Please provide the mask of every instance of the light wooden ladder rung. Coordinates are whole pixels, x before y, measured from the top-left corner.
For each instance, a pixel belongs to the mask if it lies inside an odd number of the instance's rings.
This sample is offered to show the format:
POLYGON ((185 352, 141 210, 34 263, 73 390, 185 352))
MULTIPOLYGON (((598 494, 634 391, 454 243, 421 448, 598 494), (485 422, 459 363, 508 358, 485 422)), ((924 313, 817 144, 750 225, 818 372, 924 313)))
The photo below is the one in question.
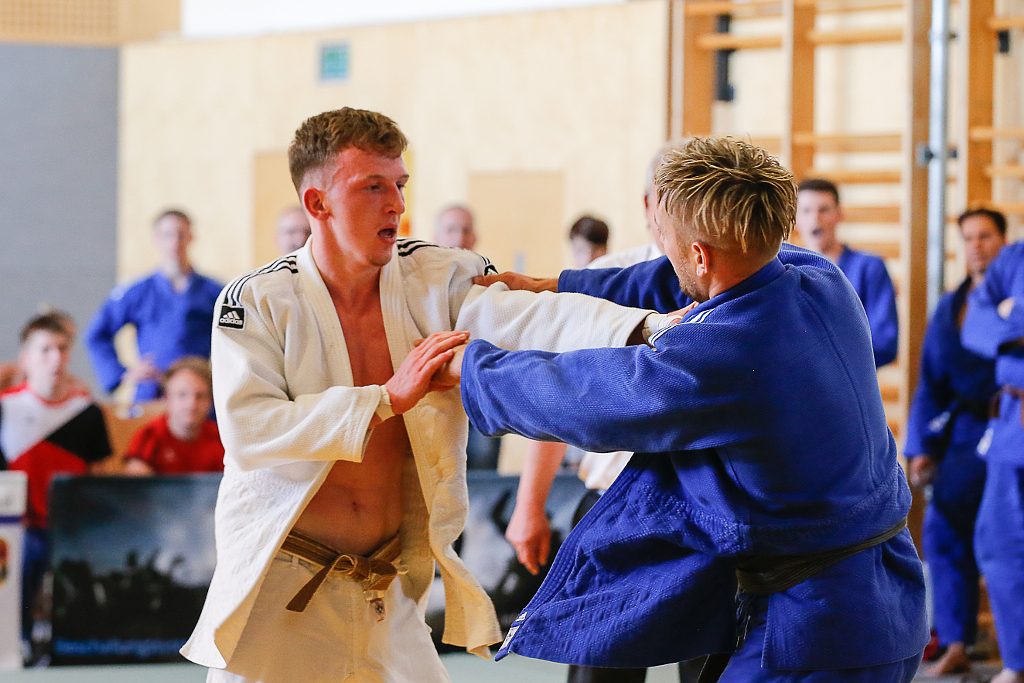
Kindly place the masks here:
POLYGON ((867 0, 859 2, 852 2, 848 0, 796 0, 795 5, 800 8, 814 7, 818 13, 849 13, 871 11, 883 11, 904 9, 905 3, 898 0, 867 0))
POLYGON ((989 18, 988 23, 989 28, 995 31, 1000 31, 1014 29, 1020 29, 1024 28, 1024 16, 997 16, 989 18))
POLYGON ((762 16, 778 16, 781 12, 781 0, 748 0, 744 2, 736 2, 725 0, 710 0, 705 2, 686 2, 683 10, 687 16, 715 16, 723 14, 732 14, 741 15, 744 19, 762 16))
POLYGON ((991 178, 1005 177, 1024 178, 1024 165, 1018 164, 1006 164, 1004 165, 990 165, 985 168, 986 175, 991 178))
POLYGON ((991 141, 999 139, 1024 139, 1024 128, 997 127, 983 126, 975 126, 970 129, 969 136, 972 141, 991 141))
POLYGON ((828 179, 838 184, 895 184, 901 182, 902 172, 898 169, 831 169, 827 170, 813 169, 807 173, 807 177, 819 177, 828 179))
POLYGON ((902 140, 901 135, 897 133, 859 134, 854 133, 834 134, 818 134, 810 132, 796 132, 793 138, 794 144, 804 146, 813 146, 817 152, 897 152, 901 150, 902 140))
POLYGON ((896 205, 862 206, 854 206, 844 205, 842 208, 844 221, 852 223, 899 223, 901 218, 900 206, 896 205))
POLYGON ((775 49, 782 47, 782 36, 775 34, 752 34, 748 35, 744 34, 739 35, 731 33, 707 33, 699 37, 697 41, 698 47, 708 50, 737 49, 775 49))
POLYGON ((903 27, 870 27, 868 28, 860 28, 833 30, 813 30, 808 33, 808 40, 815 45, 849 45, 888 42, 899 42, 903 40, 903 27))

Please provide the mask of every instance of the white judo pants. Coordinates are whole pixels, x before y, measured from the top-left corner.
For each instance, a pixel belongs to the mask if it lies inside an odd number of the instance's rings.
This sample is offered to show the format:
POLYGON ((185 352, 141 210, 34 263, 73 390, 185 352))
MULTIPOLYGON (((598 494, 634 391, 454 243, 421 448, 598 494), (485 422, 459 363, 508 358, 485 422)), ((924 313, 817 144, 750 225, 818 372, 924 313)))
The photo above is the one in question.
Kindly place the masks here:
POLYGON ((284 607, 320 568, 281 550, 274 560, 263 583, 236 649, 225 670, 209 669, 206 683, 450 683, 450 679, 442 664, 430 637, 430 630, 417 610, 416 605, 402 590, 403 576, 392 582, 384 596, 385 618, 380 622, 358 582, 344 576, 331 574, 302 613, 288 611, 284 607))

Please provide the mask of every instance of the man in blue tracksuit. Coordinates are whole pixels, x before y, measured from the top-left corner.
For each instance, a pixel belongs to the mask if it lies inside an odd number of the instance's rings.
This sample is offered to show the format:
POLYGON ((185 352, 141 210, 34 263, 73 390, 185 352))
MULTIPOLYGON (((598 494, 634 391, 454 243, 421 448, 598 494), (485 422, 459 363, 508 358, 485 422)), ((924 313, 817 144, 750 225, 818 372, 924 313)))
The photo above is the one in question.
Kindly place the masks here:
POLYGON ((961 339, 968 349, 996 361, 996 383, 1001 387, 996 414, 978 446, 978 452, 986 461, 986 480, 975 531, 975 551, 979 566, 985 578, 1004 667, 992 683, 1024 683, 1024 242, 1005 247, 989 267, 982 282, 970 295, 961 339))
POLYGON ((975 452, 987 425, 991 399, 996 393, 994 362, 962 347, 960 331, 969 293, 980 283, 988 266, 1005 244, 1006 222, 1004 215, 988 209, 971 209, 958 217, 968 275, 956 290, 941 298, 926 332, 922 351, 920 379, 909 413, 905 454, 908 459, 911 483, 920 486, 932 484, 932 495, 924 516, 923 545, 931 573, 934 624, 945 653, 931 670, 937 675, 966 671, 970 664, 965 648, 976 640, 979 576, 974 552, 973 531, 985 481, 985 464, 975 452))
POLYGON ((135 402, 147 401, 160 397, 160 377, 175 361, 184 356, 193 355, 209 358, 214 307, 223 284, 194 271, 188 257, 188 247, 192 240, 191 221, 184 212, 171 208, 161 213, 154 222, 153 237, 161 260, 157 271, 133 283, 115 288, 93 319, 86 333, 85 340, 96 376, 105 391, 112 392, 125 380, 136 385, 135 402), (120 363, 114 343, 115 335, 127 324, 135 327, 139 359, 130 369, 120 363))
POLYGON ((894 288, 883 260, 875 255, 852 249, 837 238, 837 228, 842 218, 838 189, 829 179, 811 178, 801 182, 798 187, 796 228, 804 245, 837 264, 850 281, 863 305, 869 322, 876 366, 881 367, 895 361, 898 349, 898 320, 894 288))
POLYGON ((879 396, 868 323, 849 281, 824 257, 780 243, 789 235, 796 205, 792 176, 762 149, 730 139, 695 139, 666 156, 655 178, 659 201, 657 223, 668 257, 621 270, 567 271, 556 287, 666 311, 694 299, 682 322, 652 337, 653 345, 566 353, 508 352, 480 340, 470 343, 452 373, 461 371, 462 395, 469 417, 486 434, 514 431, 533 439, 557 439, 594 451, 633 450, 636 454, 619 478, 564 542, 543 585, 509 631, 498 658, 510 652, 551 660, 605 666, 646 666, 689 659, 707 653, 733 653, 709 662, 724 669, 721 681, 906 683, 912 679, 928 636, 922 568, 904 523, 911 499, 879 396))

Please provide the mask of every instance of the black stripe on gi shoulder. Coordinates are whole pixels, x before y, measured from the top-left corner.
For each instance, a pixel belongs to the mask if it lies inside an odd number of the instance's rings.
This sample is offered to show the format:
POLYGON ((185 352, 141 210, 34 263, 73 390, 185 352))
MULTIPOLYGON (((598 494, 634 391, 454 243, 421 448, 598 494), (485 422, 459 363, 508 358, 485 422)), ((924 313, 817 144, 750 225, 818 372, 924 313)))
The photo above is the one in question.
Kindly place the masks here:
POLYGON ((294 274, 298 273, 296 257, 292 255, 277 260, 265 266, 240 277, 237 279, 227 288, 223 302, 226 305, 235 306, 239 306, 239 298, 246 283, 257 276, 283 270, 288 270, 294 274))
POLYGON ((417 251, 423 248, 429 248, 446 249, 449 247, 445 247, 429 242, 420 242, 420 243, 412 245, 399 249, 398 254, 403 257, 408 256, 417 251))
POLYGON ((425 246, 440 246, 420 239, 400 238, 397 242, 397 248, 399 256, 405 256, 419 248, 425 246))
POLYGON ((498 274, 498 270, 489 259, 481 255, 480 257, 484 263, 484 275, 494 275, 498 274))

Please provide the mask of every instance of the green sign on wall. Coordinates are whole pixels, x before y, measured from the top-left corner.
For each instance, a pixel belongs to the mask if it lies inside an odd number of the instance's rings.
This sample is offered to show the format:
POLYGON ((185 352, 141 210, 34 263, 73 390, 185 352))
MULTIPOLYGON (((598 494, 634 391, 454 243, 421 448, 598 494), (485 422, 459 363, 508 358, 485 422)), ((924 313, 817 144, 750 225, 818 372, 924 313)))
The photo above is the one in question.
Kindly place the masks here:
POLYGON ((325 44, 321 46, 320 61, 320 81, 344 81, 349 78, 350 66, 350 45, 346 42, 325 44))

